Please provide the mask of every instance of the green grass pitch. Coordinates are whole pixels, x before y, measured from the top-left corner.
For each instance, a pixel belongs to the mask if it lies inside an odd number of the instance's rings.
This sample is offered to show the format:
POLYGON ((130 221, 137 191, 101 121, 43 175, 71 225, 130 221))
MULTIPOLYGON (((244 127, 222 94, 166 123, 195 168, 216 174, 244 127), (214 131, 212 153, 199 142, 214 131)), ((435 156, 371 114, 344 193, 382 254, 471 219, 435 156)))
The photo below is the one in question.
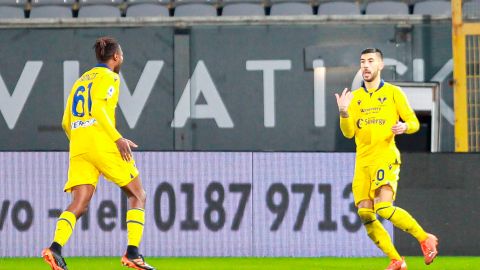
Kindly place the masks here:
MULTIPOLYGON (((325 258, 147 258, 147 262, 155 267, 159 270, 349 270, 353 269, 358 270, 380 270, 385 269, 389 261, 385 258, 333 258, 327 257, 325 258)), ((443 257, 439 256, 430 266, 423 265, 423 257, 407 257, 408 270, 467 270, 478 269, 480 262, 480 257, 443 257)), ((121 266, 119 257, 72 257, 66 259, 68 264, 69 270, 103 270, 128 269, 121 266)), ((0 270, 49 270, 49 266, 45 264, 41 258, 0 258, 0 270)))

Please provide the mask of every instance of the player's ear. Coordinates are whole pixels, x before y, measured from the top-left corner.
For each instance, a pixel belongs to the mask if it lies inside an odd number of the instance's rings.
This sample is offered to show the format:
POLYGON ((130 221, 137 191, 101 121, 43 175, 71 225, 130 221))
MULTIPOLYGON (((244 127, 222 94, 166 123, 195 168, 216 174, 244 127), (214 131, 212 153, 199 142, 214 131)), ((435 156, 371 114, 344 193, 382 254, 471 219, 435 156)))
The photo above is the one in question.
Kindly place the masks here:
POLYGON ((380 71, 383 70, 384 66, 383 58, 382 60, 381 58, 379 65, 379 69, 380 71))

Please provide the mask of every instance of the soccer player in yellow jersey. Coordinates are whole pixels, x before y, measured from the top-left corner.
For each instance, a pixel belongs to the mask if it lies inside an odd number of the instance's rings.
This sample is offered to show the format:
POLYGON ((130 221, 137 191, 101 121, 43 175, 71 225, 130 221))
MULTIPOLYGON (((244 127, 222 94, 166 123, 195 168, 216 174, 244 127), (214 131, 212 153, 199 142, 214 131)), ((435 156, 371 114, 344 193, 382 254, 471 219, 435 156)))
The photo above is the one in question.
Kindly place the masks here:
POLYGON ((381 71, 384 66, 382 52, 374 47, 362 51, 360 61, 361 70, 364 81, 361 88, 351 92, 344 88, 341 95, 335 94, 340 114, 340 127, 344 136, 348 138, 355 137, 356 147, 356 159, 354 175, 352 186, 355 204, 358 208, 358 213, 370 238, 392 261, 386 270, 406 270, 407 266, 404 258, 400 256, 394 246, 388 233, 377 219, 377 215, 391 222, 398 228, 409 233, 419 241, 427 265, 433 261, 437 254, 437 248, 438 240, 434 235, 426 233, 418 223, 408 212, 401 208, 393 205, 396 195, 401 161, 399 152, 394 141, 395 135, 415 133, 419 128, 419 122, 404 93, 399 87, 385 82, 381 78, 381 71))
POLYGON ((118 103, 120 78, 118 74, 123 61, 123 53, 119 44, 115 39, 108 37, 102 37, 96 40, 94 47, 98 65, 85 73, 76 81, 69 96, 63 117, 62 126, 70 142, 70 160, 67 181, 63 191, 72 193, 72 201, 65 211, 58 218, 53 241, 50 247, 42 250, 42 256, 53 270, 68 270, 65 261, 61 254, 61 250, 71 236, 77 220, 87 209, 95 190, 100 174, 120 187, 127 196, 130 208, 126 215, 128 242, 127 251, 121 259, 123 265, 136 269, 155 269, 144 261, 143 256, 139 254, 138 247, 142 238, 145 219, 144 211, 146 196, 130 149, 138 146, 122 136, 115 127, 115 109, 118 103))

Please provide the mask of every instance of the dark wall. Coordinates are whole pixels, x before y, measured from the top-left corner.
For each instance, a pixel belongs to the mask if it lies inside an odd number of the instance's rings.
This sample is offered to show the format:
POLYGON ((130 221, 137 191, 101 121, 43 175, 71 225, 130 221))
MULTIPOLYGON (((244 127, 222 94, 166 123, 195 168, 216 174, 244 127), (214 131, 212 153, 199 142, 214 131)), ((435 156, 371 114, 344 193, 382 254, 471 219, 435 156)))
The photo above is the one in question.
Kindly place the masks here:
MULTIPOLYGON (((179 31, 175 27, 163 26, 100 28, 65 28, 5 29, 0 32, 0 46, 2 50, 0 73, 5 84, 0 90, 9 95, 30 89, 23 107, 21 94, 15 100, 11 98, 1 106, 0 127, 0 151, 34 150, 67 150, 67 141, 60 127, 63 108, 64 87, 68 89, 73 82, 68 81, 68 76, 78 76, 67 67, 67 61, 73 61, 79 66, 78 72, 82 73, 96 64, 91 46, 99 35, 111 35, 117 37, 123 46, 125 60, 122 72, 125 79, 122 84, 128 86, 130 98, 118 108, 118 127, 123 135, 138 142, 142 150, 147 150, 284 151, 354 151, 353 144, 342 137, 339 130, 337 106, 333 94, 346 87, 350 88, 359 67, 359 52, 367 47, 380 47, 388 60, 383 76, 388 81, 429 81, 451 58, 451 29, 449 21, 420 22, 414 21, 407 25, 401 22, 387 21, 383 23, 344 24, 337 22, 307 25, 273 25, 195 26, 179 31), (317 58, 323 60, 326 72, 318 81, 324 87, 322 112, 316 119, 324 118, 325 125, 315 125, 314 76, 312 61, 317 58), (211 110, 221 102, 230 119, 227 125, 219 124, 211 110), (179 103, 184 92, 201 93, 187 106, 179 109, 179 103), (170 126, 176 109, 178 114, 189 113, 188 121, 177 127, 170 126), (273 79, 266 72, 250 67, 259 61, 275 69, 273 79), (146 67, 149 61, 162 61, 163 65, 159 75, 146 67), (27 63, 33 61, 42 63, 38 76, 31 70, 26 69, 27 63), (418 75, 421 70, 414 67, 414 59, 424 59, 423 77, 418 75), (273 83, 273 96, 265 97, 265 88, 273 83), (273 113, 265 113, 265 103, 274 105, 273 113), (213 90, 219 98, 220 102, 214 100, 207 94, 213 90), (152 87, 142 87, 141 78, 152 83, 152 87), (274 122, 270 127, 266 122, 267 117, 274 117, 274 122), (138 117, 129 122, 127 118, 135 114, 138 109, 138 117), (29 79, 33 81, 31 89, 24 85, 29 79), (140 91, 148 93, 143 100, 140 91), (12 124, 7 125, 6 117, 12 124), (203 112, 201 106, 207 106, 203 112)), ((453 133, 443 132, 442 150, 453 150, 453 133)), ((442 90, 446 104, 452 106, 452 90, 447 87, 442 90)), ((444 130, 453 130, 453 126, 446 122, 444 130)))
MULTIPOLYGON (((480 236, 478 232, 480 221, 480 154, 403 154, 401 171, 396 204, 410 212, 419 222, 425 230, 438 236, 440 240, 439 249, 442 255, 473 255, 478 256, 480 251, 480 236)), ((417 241, 407 233, 397 230, 395 236, 396 245, 401 253, 406 255, 421 254, 417 241)))

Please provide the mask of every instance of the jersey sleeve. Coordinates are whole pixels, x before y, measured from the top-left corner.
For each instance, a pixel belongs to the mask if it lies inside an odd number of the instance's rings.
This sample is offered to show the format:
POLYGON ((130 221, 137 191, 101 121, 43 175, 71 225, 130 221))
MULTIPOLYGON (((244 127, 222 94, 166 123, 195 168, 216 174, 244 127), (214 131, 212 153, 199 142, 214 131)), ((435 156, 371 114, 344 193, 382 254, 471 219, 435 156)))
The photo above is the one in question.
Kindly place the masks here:
POLYGON ((119 81, 117 77, 113 75, 109 74, 105 74, 104 76, 96 81, 92 88, 91 95, 92 100, 107 100, 113 96, 116 88, 114 87, 119 84, 118 83, 119 81))
POLYGON ((420 125, 415 113, 411 107, 405 94, 400 88, 396 88, 394 91, 394 96, 396 108, 401 118, 407 125, 407 131, 404 133, 411 134, 417 132, 419 129, 420 125))
POLYGON ((68 139, 70 140, 71 130, 71 113, 72 101, 71 94, 70 94, 67 100, 67 103, 65 108, 64 111, 62 119, 62 127, 65 132, 68 139))
POLYGON ((122 137, 115 127, 114 122, 109 116, 107 112, 107 100, 112 97, 116 88, 115 87, 116 80, 113 76, 107 75, 98 82, 92 88, 91 95, 92 105, 91 114, 112 140, 116 141, 122 137))
POLYGON ((354 112, 352 108, 352 104, 349 105, 348 111, 349 117, 345 118, 340 116, 340 128, 342 132, 342 133, 345 137, 350 139, 354 137, 355 133, 354 120, 353 114, 354 112))

